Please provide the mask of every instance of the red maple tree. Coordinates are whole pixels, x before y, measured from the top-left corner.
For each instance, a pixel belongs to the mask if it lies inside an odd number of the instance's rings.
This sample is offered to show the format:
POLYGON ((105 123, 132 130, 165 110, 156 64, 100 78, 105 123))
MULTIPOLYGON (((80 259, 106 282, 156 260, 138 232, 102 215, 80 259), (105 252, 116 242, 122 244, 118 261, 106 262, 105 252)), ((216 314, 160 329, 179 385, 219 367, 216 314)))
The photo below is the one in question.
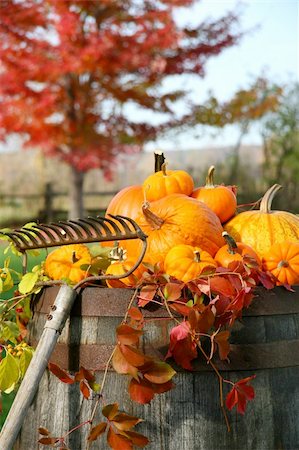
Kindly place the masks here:
POLYGON ((171 77, 188 73, 203 77, 206 61, 238 41, 240 34, 236 28, 238 18, 232 13, 214 21, 207 20, 194 27, 180 27, 174 19, 174 11, 181 7, 191 7, 195 0, 146 0, 142 2, 135 0, 22 0, 2 0, 0 11, 0 56, 2 63, 0 74, 0 140, 4 141, 8 135, 15 133, 22 135, 27 146, 40 148, 46 155, 59 157, 72 167, 72 184, 70 204, 70 217, 79 217, 83 214, 82 196, 84 173, 93 168, 100 168, 108 178, 111 174, 116 155, 141 150, 145 142, 153 140, 161 133, 186 121, 190 115, 178 114, 175 107, 178 101, 187 98, 188 85, 185 90, 165 89, 165 81, 171 77), (157 127, 139 119, 140 108, 164 115, 157 127), (136 117, 132 118, 127 113, 127 105, 136 105, 136 117))

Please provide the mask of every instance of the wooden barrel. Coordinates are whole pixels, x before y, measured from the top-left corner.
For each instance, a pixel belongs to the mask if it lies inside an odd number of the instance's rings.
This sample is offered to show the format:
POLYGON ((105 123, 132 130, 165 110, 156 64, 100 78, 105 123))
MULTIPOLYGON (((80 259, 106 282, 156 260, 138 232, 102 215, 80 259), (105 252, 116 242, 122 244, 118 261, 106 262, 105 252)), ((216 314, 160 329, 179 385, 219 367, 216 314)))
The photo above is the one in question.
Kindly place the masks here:
MULTIPOLYGON (((141 405, 131 402, 127 393, 128 377, 109 371, 104 394, 105 403, 117 401, 122 409, 145 420, 135 428, 150 438, 151 442, 146 448, 155 450, 299 450, 299 288, 294 294, 279 287, 269 292, 262 288, 257 289, 257 296, 250 307, 245 311, 242 319, 235 324, 231 337, 232 349, 230 356, 230 364, 222 362, 218 364, 224 377, 233 381, 256 374, 253 384, 257 397, 249 403, 244 417, 233 412, 228 413, 231 429, 228 434, 219 403, 219 388, 217 378, 204 361, 197 361, 193 372, 179 370, 174 379, 176 386, 173 390, 158 396, 148 405, 141 405)), ((102 372, 114 346, 116 327, 124 316, 133 291, 122 289, 86 288, 77 301, 52 357, 52 361, 64 368, 77 370, 80 365, 97 371, 98 382, 101 382, 102 372)), ((42 378, 37 395, 26 417, 15 450, 32 450, 37 448, 38 428, 42 426, 50 430, 53 436, 60 436, 89 418, 93 406, 91 401, 82 400, 77 383, 73 385, 63 384, 48 371, 42 378)), ((147 320, 144 345, 156 353, 165 353, 172 321, 166 320, 147 320)), ((50 307, 57 293, 57 288, 51 287, 44 290, 36 306, 31 329, 31 340, 38 341, 50 307)), ((70 434, 68 446, 72 450, 86 449, 86 437, 90 428, 86 425, 70 434)), ((146 320, 165 317, 165 311, 145 311, 146 320)), ((92 445, 91 449, 108 449, 106 441, 102 436, 92 445)), ((96 422, 102 420, 100 411, 96 422)))

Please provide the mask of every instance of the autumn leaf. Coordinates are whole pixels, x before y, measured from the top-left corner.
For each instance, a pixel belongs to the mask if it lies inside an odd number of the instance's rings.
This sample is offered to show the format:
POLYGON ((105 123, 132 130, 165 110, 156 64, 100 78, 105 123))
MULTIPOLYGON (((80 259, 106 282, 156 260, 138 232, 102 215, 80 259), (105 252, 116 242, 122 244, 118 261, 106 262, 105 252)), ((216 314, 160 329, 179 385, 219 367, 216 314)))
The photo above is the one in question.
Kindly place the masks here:
POLYGON ((87 380, 89 382, 94 382, 95 380, 95 375, 90 371, 84 368, 85 367, 80 367, 79 371, 75 373, 75 381, 87 380))
POLYGON ((92 391, 89 385, 85 380, 81 380, 79 386, 80 386, 80 390, 84 397, 84 398, 88 400, 91 396, 92 391))
POLYGON ((108 420, 112 420, 118 412, 119 405, 116 403, 112 403, 114 404, 109 404, 104 406, 102 409, 102 413, 108 420))
POLYGON ((130 364, 129 363, 126 359, 121 350, 119 344, 115 349, 112 360, 112 365, 114 369, 117 373, 124 374, 129 374, 134 377, 132 378, 137 378, 138 370, 137 368, 130 364))
POLYGON ((73 384, 75 381, 74 377, 72 377, 69 373, 62 369, 57 365, 53 363, 49 362, 48 365, 49 370, 61 381, 64 383, 69 384, 73 384))
POLYGON ((163 384, 169 381, 176 373, 174 369, 168 364, 164 362, 160 361, 152 361, 148 368, 147 368, 146 372, 143 373, 144 377, 145 378, 149 381, 153 383, 159 384, 163 384))
POLYGON ((43 437, 38 440, 38 444, 39 443, 43 445, 53 446, 61 441, 60 440, 60 439, 56 437, 43 437))
POLYGON ((226 407, 230 410, 235 406, 237 406, 237 410, 240 414, 244 414, 245 412, 247 401, 252 400, 255 396, 254 388, 248 384, 251 380, 255 378, 255 375, 249 377, 242 379, 233 385, 233 387, 227 395, 226 400, 226 407))
POLYGON ((126 324, 122 324, 117 327, 116 331, 117 335, 117 340, 122 344, 129 344, 127 345, 133 344, 137 344, 139 341, 139 337, 142 336, 143 332, 132 327, 126 324))
POLYGON ((113 421, 112 419, 113 423, 117 429, 121 431, 125 431, 129 430, 139 423, 143 420, 133 416, 121 412, 114 416, 113 421))
POLYGON ((126 432, 122 434, 129 438, 133 445, 143 448, 144 447, 149 443, 149 439, 145 436, 139 433, 132 431, 126 431, 126 432))
POLYGON ((141 311, 136 307, 131 307, 128 311, 128 313, 129 317, 135 321, 141 321, 143 320, 143 316, 141 311))
POLYGON ((111 426, 108 431, 107 441, 109 446, 114 450, 132 450, 133 446, 132 441, 123 435, 115 433, 111 426))
POLYGON ((120 343, 119 348, 122 354, 126 360, 129 364, 135 367, 139 367, 144 365, 149 359, 149 358, 145 356, 142 352, 135 347, 127 345, 123 345, 121 344, 120 343))
POLYGON ((39 434, 43 435, 44 436, 49 436, 50 434, 49 430, 45 429, 47 428, 39 427, 38 430, 39 434))
POLYGON ((181 297, 181 293, 184 285, 182 284, 184 283, 177 284, 179 283, 173 283, 169 282, 164 286, 163 293, 164 296, 167 301, 173 301, 177 300, 181 297))
POLYGON ((147 285, 142 287, 140 290, 138 297, 138 306, 142 307, 146 306, 149 302, 153 300, 156 294, 158 287, 156 284, 151 284, 153 285, 147 285))
POLYGON ((210 329, 214 323, 215 317, 213 313, 210 305, 206 306, 201 305, 197 305, 189 311, 188 320, 190 324, 191 329, 201 333, 207 333, 210 329))
POLYGON ((192 339, 190 333, 190 327, 189 322, 183 321, 181 324, 173 328, 170 333, 170 343, 168 351, 166 358, 173 357, 176 363, 182 367, 188 370, 193 370, 191 363, 191 361, 197 357, 197 348, 196 344, 192 339))
POLYGON ((102 422, 97 425, 93 427, 90 431, 88 438, 88 440, 89 442, 94 441, 101 435, 105 432, 107 425, 107 423, 103 422, 102 422))
POLYGON ((217 345, 219 354, 221 360, 226 360, 230 350, 230 345, 228 341, 229 335, 230 337, 230 332, 227 330, 223 330, 225 331, 221 331, 214 336, 214 341, 217 345))
POLYGON ((141 404, 145 404, 149 403, 153 399, 155 394, 154 389, 152 383, 151 383, 145 379, 141 379, 137 380, 135 379, 131 379, 128 390, 129 392, 130 398, 134 401, 141 404))

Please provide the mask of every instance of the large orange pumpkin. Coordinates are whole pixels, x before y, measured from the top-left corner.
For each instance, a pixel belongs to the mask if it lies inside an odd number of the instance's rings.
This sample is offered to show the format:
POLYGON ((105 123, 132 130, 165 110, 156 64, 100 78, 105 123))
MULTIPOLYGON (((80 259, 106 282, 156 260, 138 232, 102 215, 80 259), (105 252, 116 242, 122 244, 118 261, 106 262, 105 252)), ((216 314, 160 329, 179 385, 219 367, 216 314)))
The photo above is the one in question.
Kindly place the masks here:
MULTIPOLYGON (((172 194, 154 202, 144 205, 142 213, 135 219, 143 231, 147 236, 148 247, 143 261, 153 264, 160 262, 162 267, 167 252, 176 245, 181 244, 186 244, 199 247, 209 253, 213 256, 225 242, 221 234, 223 230, 219 219, 214 212, 204 204, 192 198, 182 194, 172 194)), ((129 258, 140 253, 141 249, 141 244, 139 240, 122 241, 121 245, 126 249, 129 258)))
POLYGON ((153 201, 158 200, 168 195, 175 193, 179 193, 184 194, 188 196, 193 192, 194 186, 193 178, 186 172, 182 170, 166 170, 166 162, 162 166, 162 170, 154 173, 147 177, 143 183, 143 187, 146 199, 150 202, 153 201))
POLYGON ((222 224, 223 223, 230 219, 235 214, 237 206, 237 202, 236 197, 231 188, 227 187, 223 185, 215 185, 213 177, 215 166, 210 166, 207 177, 205 186, 197 188, 192 192, 191 196, 203 202, 214 211, 219 218, 222 224))
POLYGON ((274 243, 281 243, 287 241, 299 241, 299 217, 287 211, 272 211, 271 206, 273 198, 281 186, 276 183, 266 192, 261 202, 259 210, 252 210, 243 212, 239 214, 226 223, 224 227, 227 232, 238 242, 242 242, 252 247, 261 258, 267 252, 274 243))
POLYGON ((134 219, 141 211, 142 205, 144 201, 144 196, 142 186, 138 185, 131 185, 133 186, 126 187, 122 189, 113 197, 108 206, 106 211, 106 215, 110 214, 115 215, 122 215, 134 219))
POLYGON ((174 277, 179 280, 186 282, 190 281, 198 277, 203 272, 207 271, 211 272, 215 271, 217 264, 211 256, 210 254, 204 251, 199 248, 184 244, 180 244, 170 249, 166 256, 164 263, 164 269, 165 273, 174 277))
POLYGON ((86 269, 81 269, 81 266, 86 266, 90 265, 92 261, 92 257, 87 246, 80 244, 72 244, 70 245, 65 245, 58 248, 51 252, 47 257, 45 261, 45 272, 51 279, 58 280, 67 279, 74 283, 76 283, 84 279, 88 274, 86 269))
POLYGON ((264 254, 263 263, 263 268, 271 272, 278 280, 277 284, 284 284, 295 285, 299 284, 299 242, 284 242, 282 243, 277 243, 272 246, 271 247, 268 252, 264 254))
POLYGON ((236 242, 227 232, 223 232, 222 234, 227 243, 227 244, 220 248, 216 254, 214 258, 217 263, 221 266, 227 268, 230 263, 236 261, 243 261, 245 255, 253 258, 259 265, 261 262, 256 252, 251 247, 246 244, 240 242, 236 242))

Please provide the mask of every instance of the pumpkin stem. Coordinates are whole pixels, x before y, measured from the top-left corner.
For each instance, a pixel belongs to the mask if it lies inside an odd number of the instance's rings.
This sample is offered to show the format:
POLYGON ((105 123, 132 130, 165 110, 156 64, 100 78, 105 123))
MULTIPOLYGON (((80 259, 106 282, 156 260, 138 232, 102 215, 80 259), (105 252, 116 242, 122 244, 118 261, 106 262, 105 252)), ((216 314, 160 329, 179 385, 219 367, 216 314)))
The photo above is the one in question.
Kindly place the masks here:
POLYGON ((165 221, 153 213, 150 209, 150 204, 147 202, 145 202, 142 206, 142 211, 145 217, 145 218, 153 230, 157 230, 161 228, 161 227, 164 222, 165 221))
POLYGON ((238 249, 236 242, 232 236, 230 235, 225 231, 222 234, 222 235, 226 242, 228 247, 227 252, 233 255, 237 253, 237 247, 238 249))
POLYGON ((199 263, 201 260, 200 256, 200 252, 197 250, 195 250, 194 253, 194 258, 195 262, 199 263))
POLYGON ((275 184, 271 187, 270 187, 264 195, 261 201, 260 207, 260 211, 264 213, 271 213, 271 206, 273 199, 278 191, 279 190, 283 187, 282 186, 278 184, 275 184))
POLYGON ((158 151, 156 152, 154 152, 155 162, 155 173, 162 170, 162 166, 165 161, 165 158, 163 153, 158 151))
POLYGON ((72 264, 74 264, 78 261, 79 261, 80 258, 77 258, 75 250, 74 252, 73 250, 72 255, 71 260, 72 258, 72 264))
POLYGON ((167 162, 163 162, 162 166, 161 164, 161 169, 162 171, 164 176, 167 176, 166 169, 168 163, 167 162))
POLYGON ((214 182, 214 176, 215 166, 212 165, 208 170, 208 175, 207 173, 205 188, 213 188, 215 187, 214 182))
POLYGON ((277 268, 281 269, 279 268, 289 267, 289 262, 285 260, 282 260, 278 263, 277 268))

